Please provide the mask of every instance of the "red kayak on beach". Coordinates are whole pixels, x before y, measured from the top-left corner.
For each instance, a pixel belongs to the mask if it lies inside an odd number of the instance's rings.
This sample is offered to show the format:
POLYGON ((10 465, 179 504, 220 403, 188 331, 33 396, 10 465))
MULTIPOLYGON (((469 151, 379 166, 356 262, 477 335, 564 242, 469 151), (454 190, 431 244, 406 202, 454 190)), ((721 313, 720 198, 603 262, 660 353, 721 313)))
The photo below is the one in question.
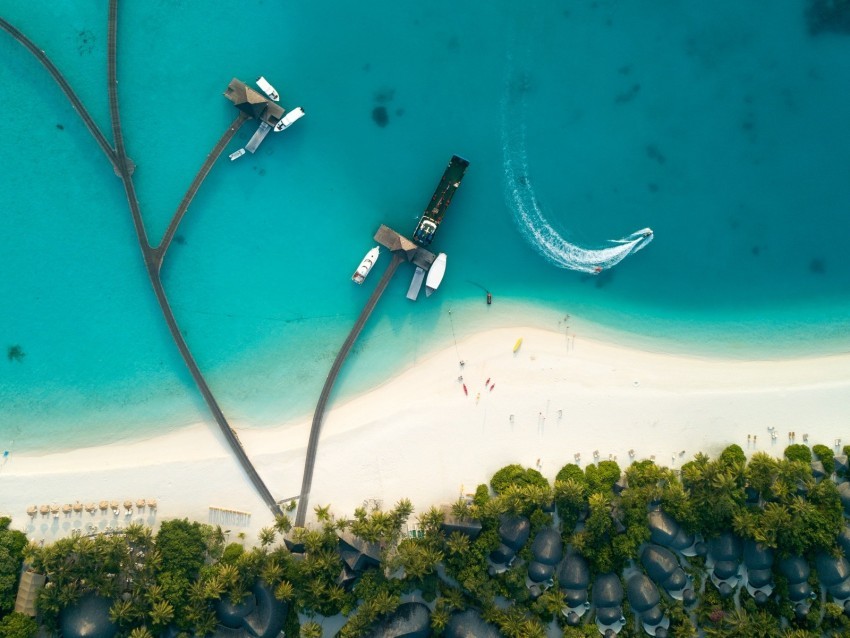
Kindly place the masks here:
POLYGON ((463 390, 466 396, 467 395, 468 397, 468 392, 466 384, 462 384, 463 390))

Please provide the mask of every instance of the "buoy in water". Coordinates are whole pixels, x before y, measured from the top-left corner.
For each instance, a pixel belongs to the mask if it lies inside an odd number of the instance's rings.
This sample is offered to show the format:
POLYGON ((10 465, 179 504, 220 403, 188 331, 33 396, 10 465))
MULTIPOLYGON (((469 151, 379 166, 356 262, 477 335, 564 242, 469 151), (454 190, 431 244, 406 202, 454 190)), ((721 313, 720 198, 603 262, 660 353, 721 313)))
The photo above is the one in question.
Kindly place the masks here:
POLYGON ((486 299, 487 305, 491 305, 492 301, 492 295, 488 290, 486 294, 486 299))

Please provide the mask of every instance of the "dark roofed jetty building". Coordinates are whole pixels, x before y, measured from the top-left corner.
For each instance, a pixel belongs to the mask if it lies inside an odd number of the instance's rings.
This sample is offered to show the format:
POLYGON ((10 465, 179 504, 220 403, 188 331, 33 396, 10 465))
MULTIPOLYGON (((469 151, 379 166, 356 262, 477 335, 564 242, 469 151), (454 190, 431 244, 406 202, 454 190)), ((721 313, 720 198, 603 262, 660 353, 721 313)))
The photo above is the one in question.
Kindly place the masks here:
POLYGON ((743 558, 745 570, 744 576, 746 589, 758 604, 765 604, 773 591, 773 571, 774 551, 760 543, 748 539, 744 541, 743 558))
POLYGON ((847 609, 850 602, 850 562, 842 556, 838 558, 825 554, 819 554, 815 561, 817 572, 821 582, 835 602, 847 609))
POLYGON ((272 128, 280 122, 284 115, 285 111, 280 105, 268 99, 260 93, 256 91, 237 78, 233 78, 223 95, 233 103, 235 107, 242 111, 251 118, 266 123, 272 128))
POLYGON ((623 588, 618 576, 612 573, 598 575, 592 589, 592 598, 596 611, 596 624, 601 634, 606 635, 609 630, 615 633, 619 632, 625 623, 622 607, 622 602, 624 595, 623 588))
POLYGON ((46 580, 46 576, 26 569, 21 575, 15 603, 14 611, 20 613, 33 617, 37 616, 36 604, 37 598, 40 591, 45 584, 46 580))
POLYGON ((670 620, 665 617, 660 605, 661 598, 656 586, 645 574, 636 573, 628 579, 626 587, 627 596, 632 609, 636 614, 646 633, 659 638, 666 638, 670 620))
POLYGON ((526 585, 531 589, 532 596, 536 596, 553 585, 554 581, 555 568, 563 557, 563 542, 559 531, 553 527, 545 527, 539 531, 535 537, 531 547, 532 559, 528 566, 526 585))
POLYGON ((706 566, 711 580, 717 588, 722 597, 727 597, 733 595, 735 589, 740 583, 742 578, 741 567, 742 543, 740 538, 733 534, 727 532, 709 542, 706 566))
POLYGON ((581 618, 591 605, 588 599, 588 589, 590 582, 590 570, 586 560, 580 554, 574 553, 565 557, 559 566, 557 573, 559 588, 563 592, 565 608, 562 612, 566 618, 567 624, 571 626, 578 626, 581 618))
POLYGON ((810 567, 807 561, 801 556, 792 556, 779 560, 779 569, 788 582, 788 598, 795 607, 795 613, 798 618, 802 618, 807 615, 812 601, 815 595, 808 581, 810 574, 810 567))
POLYGON ((674 599, 681 600, 687 604, 692 604, 696 599, 690 580, 680 566, 674 554, 669 550, 658 545, 646 544, 640 554, 640 560, 650 578, 663 588, 674 599))
POLYGON ((651 535, 650 540, 654 543, 678 552, 685 556, 696 556, 698 552, 694 536, 687 534, 671 516, 662 510, 655 510, 648 513, 648 521, 651 535))
POLYGON ((530 536, 531 524, 527 518, 520 516, 503 515, 501 520, 498 532, 501 543, 499 547, 491 552, 489 556, 493 573, 499 573, 504 572, 512 565, 517 553, 525 544, 530 536))

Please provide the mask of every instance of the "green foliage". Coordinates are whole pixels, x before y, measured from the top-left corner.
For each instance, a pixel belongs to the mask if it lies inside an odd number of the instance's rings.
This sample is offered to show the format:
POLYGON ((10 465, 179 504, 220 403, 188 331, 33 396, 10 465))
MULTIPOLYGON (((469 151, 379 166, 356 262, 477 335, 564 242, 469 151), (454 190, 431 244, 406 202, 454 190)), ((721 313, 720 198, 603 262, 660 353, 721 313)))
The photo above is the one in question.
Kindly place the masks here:
POLYGON ((818 444, 812 447, 812 451, 817 458, 822 462, 826 475, 828 476, 832 475, 835 470, 834 454, 832 450, 826 446, 818 444))
POLYGON ((224 563, 234 564, 244 552, 244 548, 240 543, 232 542, 227 545, 224 550, 220 560, 224 563))
POLYGON ((34 638, 38 631, 38 624, 34 619, 24 614, 16 612, 12 612, 0 620, 0 638, 34 638))
POLYGON ((322 628, 320 624, 314 621, 308 621, 300 627, 300 631, 299 634, 300 638, 322 638, 323 634, 322 628))
POLYGON ((556 476, 556 482, 561 481, 573 480, 586 487, 587 483, 584 471, 576 464, 568 463, 559 470, 556 476))
POLYGON ((604 460, 595 465, 591 464, 586 467, 585 471, 585 475, 590 493, 601 493, 606 494, 610 492, 613 486, 619 479, 621 475, 621 471, 619 466, 615 461, 609 460, 604 460))
POLYGON ((400 537, 402 527, 414 511, 409 499, 401 499, 393 509, 386 512, 376 508, 369 512, 364 508, 356 508, 354 515, 354 520, 349 523, 349 528, 352 533, 364 540, 370 542, 393 542, 400 537))
POLYGON ((810 448, 803 444, 793 444, 786 447, 784 451, 784 457, 789 460, 794 461, 800 461, 808 464, 812 461, 812 456, 810 448))
POLYGON ((10 519, 3 516, 0 520, 0 618, 5 613, 13 609, 19 576, 23 560, 23 551, 27 544, 27 538, 22 532, 9 529, 10 519))
POLYGON ((495 473, 491 479, 490 485, 496 494, 501 494, 511 486, 519 487, 528 486, 537 486, 543 488, 548 488, 549 484, 539 471, 531 468, 524 468, 517 464, 512 464, 502 468, 495 473))
POLYGON ((573 530, 582 514, 587 508, 587 491, 586 482, 583 475, 581 481, 570 478, 563 480, 556 480, 554 491, 554 498, 562 525, 562 530, 567 533, 573 530))
POLYGON ((736 444, 733 444, 726 447, 721 453, 718 460, 724 465, 728 466, 746 463, 746 455, 740 446, 736 444))
POLYGON ((485 506, 490 499, 490 492, 489 487, 485 484, 479 484, 476 489, 475 494, 473 498, 473 502, 476 507, 480 508, 485 506))
POLYGON ((195 579, 206 559, 207 546, 204 526, 196 522, 190 522, 186 519, 178 520, 163 521, 156 537, 156 545, 162 557, 164 570, 184 576, 188 580, 195 579))

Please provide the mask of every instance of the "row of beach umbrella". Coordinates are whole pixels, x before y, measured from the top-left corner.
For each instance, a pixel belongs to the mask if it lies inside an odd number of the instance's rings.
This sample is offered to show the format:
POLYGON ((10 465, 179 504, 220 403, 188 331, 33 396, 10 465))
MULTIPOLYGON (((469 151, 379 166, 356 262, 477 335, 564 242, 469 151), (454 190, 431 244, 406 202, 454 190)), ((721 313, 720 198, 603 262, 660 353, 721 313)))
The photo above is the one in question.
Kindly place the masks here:
MULTIPOLYGON (((98 505, 93 502, 85 504, 78 501, 73 504, 67 504, 61 505, 56 504, 46 505, 32 505, 27 508, 27 514, 34 518, 39 512, 44 516, 52 514, 56 517, 61 512, 68 515, 72 512, 80 513, 84 510, 93 515, 98 509, 104 512, 111 509, 113 513, 117 513, 121 505, 117 500, 108 501, 103 499, 98 505)), ((156 499, 139 499, 135 501, 135 507, 141 510, 146 507, 151 510, 155 510, 157 506, 156 499)), ((133 500, 125 500, 122 507, 128 512, 132 512, 134 505, 133 500)))

